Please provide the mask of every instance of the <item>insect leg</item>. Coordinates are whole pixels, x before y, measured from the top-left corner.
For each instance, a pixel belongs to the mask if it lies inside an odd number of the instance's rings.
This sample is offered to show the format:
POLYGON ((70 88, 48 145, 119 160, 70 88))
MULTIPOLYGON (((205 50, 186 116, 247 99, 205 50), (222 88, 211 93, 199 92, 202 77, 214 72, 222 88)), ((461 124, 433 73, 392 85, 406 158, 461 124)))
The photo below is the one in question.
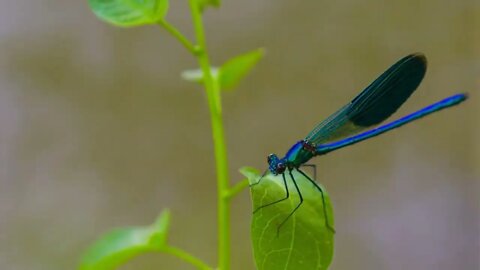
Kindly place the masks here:
POLYGON ((292 173, 290 169, 289 171, 289 174, 293 182, 299 196, 300 201, 298 204, 293 210, 280 224, 277 228, 277 237, 278 237, 280 229, 286 222, 295 212, 301 205, 303 202, 303 197, 300 190, 292 173))
POLYGON ((257 182, 252 184, 249 184, 249 187, 252 187, 259 184, 260 182, 266 174, 268 171, 268 169, 266 169, 257 182))
POLYGON ((318 181, 317 176, 317 172, 316 165, 314 164, 304 164, 300 166, 307 167, 311 167, 313 171, 314 176, 313 180, 318 181))
POLYGON ((289 198, 289 191, 286 180, 285 175, 286 174, 282 173, 282 176, 286 193, 286 196, 283 198, 278 200, 261 206, 257 208, 253 211, 253 215, 254 214, 259 210, 268 206, 270 206, 285 200, 289 198))
POLYGON ((325 224, 327 228, 328 229, 334 233, 335 233, 335 229, 329 224, 327 212, 326 207, 326 205, 324 193, 321 187, 301 170, 297 168, 298 173, 299 172, 305 177, 318 189, 321 194, 322 202, 323 206, 323 210, 324 214, 325 224))

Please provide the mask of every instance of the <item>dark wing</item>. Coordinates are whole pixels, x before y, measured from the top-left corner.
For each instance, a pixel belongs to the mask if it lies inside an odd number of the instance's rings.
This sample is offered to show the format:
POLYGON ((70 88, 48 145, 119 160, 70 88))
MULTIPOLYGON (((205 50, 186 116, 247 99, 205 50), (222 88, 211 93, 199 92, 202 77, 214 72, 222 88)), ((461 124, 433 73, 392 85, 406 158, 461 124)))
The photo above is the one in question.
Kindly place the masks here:
POLYGON ((460 93, 446 98, 415 112, 409 114, 392 122, 383 125, 343 139, 322 144, 316 147, 316 155, 322 155, 339 149, 374 137, 407 124, 431 114, 450 107, 460 104, 468 98, 468 94, 464 93, 460 93))
POLYGON ((393 65, 381 75, 356 97, 349 103, 315 127, 304 140, 317 144, 321 144, 330 141, 336 140, 359 132, 366 128, 379 124, 394 113, 410 96, 416 89, 422 80, 425 74, 427 65, 427 60, 423 54, 417 53, 406 56, 393 65))

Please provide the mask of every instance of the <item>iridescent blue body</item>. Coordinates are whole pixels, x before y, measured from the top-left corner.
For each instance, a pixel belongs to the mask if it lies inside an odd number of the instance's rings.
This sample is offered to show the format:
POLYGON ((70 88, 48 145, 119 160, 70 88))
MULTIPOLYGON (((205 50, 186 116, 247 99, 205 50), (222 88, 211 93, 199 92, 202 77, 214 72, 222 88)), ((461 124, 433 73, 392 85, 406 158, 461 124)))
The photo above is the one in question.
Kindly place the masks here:
POLYGON ((352 136, 351 135, 360 132, 366 128, 377 125, 394 113, 410 96, 417 88, 426 72, 427 60, 423 54, 412 54, 403 58, 393 65, 350 102, 318 125, 302 140, 293 145, 288 151, 284 158, 279 158, 274 154, 269 155, 268 160, 270 173, 277 174, 283 173, 287 169, 297 169, 315 156, 322 155, 376 136, 438 111, 458 104, 467 99, 467 94, 456 94, 383 126, 352 136))
POLYGON ((446 108, 459 104, 468 98, 468 94, 456 94, 433 104, 413 113, 403 117, 397 120, 379 127, 339 141, 317 145, 306 140, 302 140, 293 145, 287 152, 284 158, 280 159, 274 154, 269 155, 268 161, 269 165, 269 170, 274 174, 283 173, 286 168, 291 169, 297 169, 315 156, 319 155, 323 155, 327 153, 359 142, 379 135, 430 114, 440 110, 446 108))
POLYGON ((297 206, 280 225, 279 228, 296 211, 303 201, 302 197, 291 171, 297 170, 316 186, 322 196, 326 227, 334 231, 329 225, 325 207, 325 202, 322 189, 299 168, 315 156, 322 155, 376 136, 399 127, 433 113, 459 104, 468 98, 467 94, 457 94, 446 98, 422 109, 379 127, 364 131, 379 124, 392 115, 410 96, 417 88, 425 75, 427 63, 424 54, 416 53, 404 57, 390 67, 349 103, 340 109, 315 127, 305 138, 296 143, 289 149, 284 157, 280 158, 273 153, 268 156, 269 171, 275 175, 281 174, 285 185, 286 197, 277 201, 259 207, 256 211, 262 208, 287 199, 289 195, 284 172, 287 170, 299 194, 300 202, 297 206))
POLYGON ((316 149, 315 145, 313 145, 303 140, 301 140, 295 144, 289 149, 284 158, 280 159, 274 154, 270 155, 269 158, 270 171, 276 174, 278 166, 278 164, 285 164, 285 167, 289 169, 297 168, 309 161, 313 157, 316 155, 316 149))

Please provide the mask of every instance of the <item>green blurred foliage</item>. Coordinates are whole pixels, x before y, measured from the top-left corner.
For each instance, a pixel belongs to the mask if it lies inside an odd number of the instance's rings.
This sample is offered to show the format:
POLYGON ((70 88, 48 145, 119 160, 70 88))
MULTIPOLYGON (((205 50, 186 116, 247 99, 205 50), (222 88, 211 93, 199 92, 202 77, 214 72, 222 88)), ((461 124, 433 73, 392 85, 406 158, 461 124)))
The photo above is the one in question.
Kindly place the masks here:
POLYGON ((87 0, 92 10, 99 18, 116 26, 129 27, 150 24, 155 24, 164 19, 167 13, 169 5, 168 0, 146 0, 148 1, 140 0, 87 0))
POLYGON ((149 252, 162 251, 167 245, 167 237, 170 220, 170 214, 167 209, 159 217, 153 225, 146 227, 136 227, 115 229, 106 234, 98 240, 91 246, 81 260, 80 270, 103 270, 116 269, 134 257, 149 252))

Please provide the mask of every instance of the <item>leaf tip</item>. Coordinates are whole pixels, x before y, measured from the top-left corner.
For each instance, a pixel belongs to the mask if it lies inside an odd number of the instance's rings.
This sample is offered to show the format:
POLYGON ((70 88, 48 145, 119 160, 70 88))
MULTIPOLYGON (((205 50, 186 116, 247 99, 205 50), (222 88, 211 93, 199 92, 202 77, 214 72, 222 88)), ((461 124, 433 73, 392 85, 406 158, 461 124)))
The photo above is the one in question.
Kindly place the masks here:
POLYGON ((258 170, 252 167, 246 166, 239 169, 239 172, 248 179, 250 184, 257 182, 260 175, 258 170))

